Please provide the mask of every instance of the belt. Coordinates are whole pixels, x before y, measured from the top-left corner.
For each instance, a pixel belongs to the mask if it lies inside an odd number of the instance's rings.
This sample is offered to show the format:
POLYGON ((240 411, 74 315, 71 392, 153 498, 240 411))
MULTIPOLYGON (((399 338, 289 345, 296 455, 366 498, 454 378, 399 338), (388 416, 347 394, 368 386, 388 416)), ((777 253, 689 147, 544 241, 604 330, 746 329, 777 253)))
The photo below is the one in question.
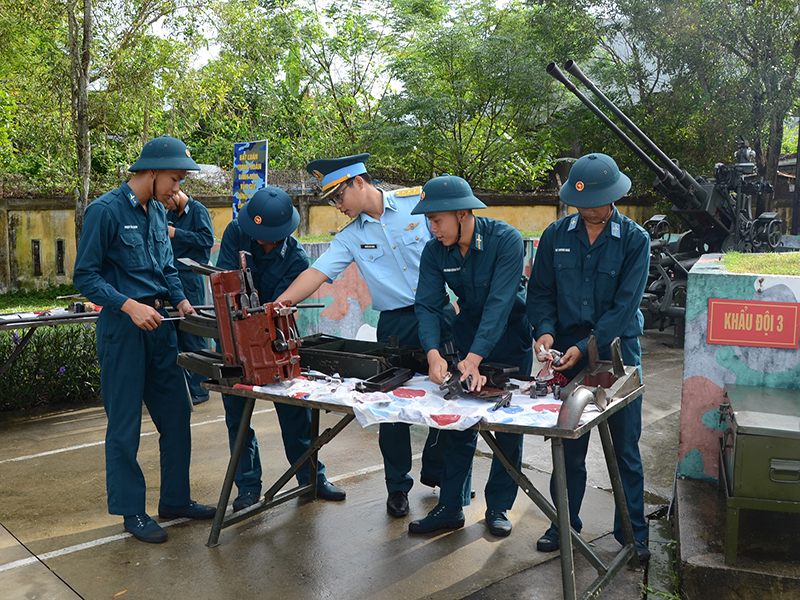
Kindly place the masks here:
POLYGON ((156 309, 163 309, 165 306, 165 299, 161 298, 151 297, 145 297, 135 300, 140 303, 147 305, 156 309))
POLYGON ((400 312, 404 313, 413 312, 415 311, 415 307, 414 305, 410 305, 410 306, 403 307, 382 312, 400 312))

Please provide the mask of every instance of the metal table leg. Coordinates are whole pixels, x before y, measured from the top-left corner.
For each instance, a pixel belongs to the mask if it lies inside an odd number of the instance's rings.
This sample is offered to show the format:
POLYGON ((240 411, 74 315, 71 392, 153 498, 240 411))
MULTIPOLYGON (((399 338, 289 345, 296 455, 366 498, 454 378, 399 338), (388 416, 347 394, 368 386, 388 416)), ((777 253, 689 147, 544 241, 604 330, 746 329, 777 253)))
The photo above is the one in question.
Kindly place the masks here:
POLYGON ((630 550, 631 556, 629 563, 633 567, 640 567, 632 525, 618 464, 615 455, 609 426, 607 421, 601 421, 598 426, 605 458, 610 477, 615 505, 619 518, 625 544, 624 550, 630 550))
POLYGON ((597 577, 581 596, 581 600, 596 598, 600 591, 608 585, 616 574, 629 562, 638 561, 630 518, 627 508, 607 423, 599 424, 616 503, 624 530, 628 530, 626 537, 627 543, 607 566, 604 562, 578 532, 571 528, 569 520, 568 499, 563 438, 551 438, 556 508, 535 488, 530 480, 510 460, 505 452, 498 444, 492 433, 481 429, 480 433, 497 457, 520 488, 552 522, 557 523, 560 533, 562 577, 563 592, 565 600, 576 600, 577 596, 572 548, 577 548, 598 573, 597 577), (571 535, 565 536, 564 531, 569 531, 571 535))
POLYGON ((1 367, 0 365, 0 376, 2 376, 10 367, 16 359, 23 351, 28 344, 37 327, 31 327, 18 344, 15 349, 1 367))
POLYGON ((576 600, 574 560, 572 549, 572 535, 563 535, 563 532, 571 532, 566 477, 566 471, 563 438, 551 438, 552 447, 553 471, 558 528, 560 533, 559 539, 560 543, 562 580, 563 591, 565 600, 576 600))
POLYGON ((221 530, 301 495, 310 494, 312 498, 316 498, 317 484, 317 456, 319 449, 330 441, 356 418, 353 414, 346 414, 332 427, 319 434, 319 409, 312 409, 310 440, 310 447, 264 494, 263 498, 250 507, 227 516, 225 514, 239 460, 241 456, 255 402, 255 398, 245 397, 246 401, 242 422, 238 431, 231 458, 207 545, 213 547, 219 545, 219 535, 221 530), (310 479, 308 483, 294 487, 282 493, 280 491, 300 470, 305 464, 309 464, 310 479))
POLYGON ((318 459, 317 442, 319 435, 320 413, 319 409, 311 409, 310 439, 310 449, 311 453, 309 456, 309 482, 312 487, 312 497, 317 498, 318 459))
POLYGON ((227 470, 208 541, 207 546, 212 547, 217 546, 220 532, 233 485, 236 472, 239 464, 250 425, 255 403, 255 398, 246 397, 241 420, 230 458, 227 470))

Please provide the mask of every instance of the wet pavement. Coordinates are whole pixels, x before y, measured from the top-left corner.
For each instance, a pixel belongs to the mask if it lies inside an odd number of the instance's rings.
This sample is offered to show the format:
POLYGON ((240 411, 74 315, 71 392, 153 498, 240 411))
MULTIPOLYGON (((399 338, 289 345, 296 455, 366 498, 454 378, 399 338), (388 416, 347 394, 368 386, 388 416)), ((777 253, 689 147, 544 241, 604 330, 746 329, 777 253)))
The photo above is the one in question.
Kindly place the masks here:
MULTIPOLYGON (((17 414, 0 417, 0 599, 44 598, 207 599, 242 597, 277 598, 417 599, 562 598, 559 555, 538 553, 534 544, 549 523, 526 495, 519 494, 510 516, 515 528, 508 539, 490 536, 482 516, 485 508, 482 492, 492 457, 481 439, 475 461, 473 484, 478 496, 466 510, 466 526, 458 531, 420 536, 408 535, 408 521, 424 516, 438 501, 435 490, 416 484, 410 493, 411 515, 397 520, 386 514, 382 462, 375 431, 351 424, 321 452, 329 478, 348 491, 347 501, 337 503, 296 499, 222 531, 218 548, 205 547, 211 522, 166 521, 169 541, 161 545, 143 544, 124 532, 121 518, 106 513, 103 439, 106 421, 102 407, 94 406, 70 411, 36 415, 17 414)), ((677 450, 683 351, 671 348, 671 333, 648 332, 643 341, 646 391, 643 412, 642 450, 649 511, 670 503, 677 450)), ((221 399, 214 394, 192 414, 193 436, 192 493, 195 501, 216 504, 229 457, 221 399)), ((620 548, 611 535, 614 508, 599 439, 595 433, 589 446, 589 486, 582 511, 585 538, 593 542, 600 553, 614 553, 620 548)), ((276 479, 287 466, 272 403, 258 402, 254 419, 267 481, 276 479)), ((144 417, 139 459, 148 482, 148 510, 153 517, 157 511, 159 474, 157 437, 151 421, 144 417)), ((549 441, 529 436, 525 438, 524 472, 546 494, 551 463, 549 441)), ((624 569, 599 597, 606 600, 639 598, 646 573, 624 569)), ((596 573, 581 556, 575 555, 579 589, 588 584, 596 573)), ((420 453, 427 430, 412 427, 415 452, 420 453)), ((322 427, 336 423, 337 415, 323 415, 322 427)), ((418 476, 419 455, 411 475, 418 476)))

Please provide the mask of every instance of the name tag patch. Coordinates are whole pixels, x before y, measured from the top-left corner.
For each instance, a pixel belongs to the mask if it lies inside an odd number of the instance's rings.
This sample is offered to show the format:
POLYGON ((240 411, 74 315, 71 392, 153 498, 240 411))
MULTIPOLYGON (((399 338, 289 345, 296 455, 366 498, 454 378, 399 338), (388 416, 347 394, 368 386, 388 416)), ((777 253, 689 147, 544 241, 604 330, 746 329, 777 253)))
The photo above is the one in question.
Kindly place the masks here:
POLYGON ((362 249, 377 249, 377 244, 361 244, 360 247, 362 249))

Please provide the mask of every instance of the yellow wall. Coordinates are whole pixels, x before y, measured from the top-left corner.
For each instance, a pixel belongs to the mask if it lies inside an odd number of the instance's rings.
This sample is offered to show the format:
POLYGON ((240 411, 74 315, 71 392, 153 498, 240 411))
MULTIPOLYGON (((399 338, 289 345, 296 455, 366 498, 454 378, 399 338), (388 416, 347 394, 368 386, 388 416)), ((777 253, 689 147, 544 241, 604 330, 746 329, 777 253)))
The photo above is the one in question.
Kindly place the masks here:
MULTIPOLYGON (((43 205, 23 211, 19 206, 7 209, 9 250, 8 262, 1 271, 9 274, 8 281, 0 281, 0 291, 18 288, 34 289, 56 284, 71 282, 75 256, 74 231, 74 210, 63 205, 47 207, 43 205), (65 276, 56 275, 56 239, 65 240, 65 276), (31 242, 34 238, 40 240, 42 275, 34 277, 31 242), (14 234, 15 242, 11 244, 14 234)), ((505 221, 523 231, 542 230, 556 218, 556 205, 539 205, 535 206, 495 206, 475 212, 477 214, 505 221)), ((330 206, 309 206, 309 236, 329 235, 348 223, 349 219, 330 206)), ((212 206, 209 210, 214 228, 215 238, 219 242, 232 217, 231 206, 212 206)), ((652 214, 652 208, 622 205, 617 208, 641 224, 652 214)))
POLYGON ((227 226, 232 221, 232 207, 229 207, 223 208, 209 208, 209 212, 211 217, 215 238, 217 242, 221 241, 222 236, 227 226))
MULTIPOLYGON (((495 206, 475 211, 476 215, 483 216, 504 221, 523 231, 537 230, 542 231, 551 223, 556 220, 557 212, 557 207, 553 205, 541 205, 537 206, 495 206)), ((350 221, 333 207, 325 206, 311 206, 309 212, 309 235, 314 236, 327 235, 332 231, 336 231, 350 221)), ((653 208, 634 206, 617 206, 621 213, 632 218, 641 224, 651 216, 653 208)), ((569 212, 576 212, 572 208, 569 212)))
POLYGON ((29 289, 40 288, 55 284, 70 283, 75 259, 75 239, 74 210, 35 211, 8 211, 9 224, 13 224, 16 235, 16 243, 12 253, 16 252, 18 286, 29 289), (65 241, 65 253, 64 262, 65 274, 61 276, 57 275, 56 253, 56 242, 59 238, 65 241), (34 276, 32 244, 33 240, 40 240, 41 276, 34 276))

